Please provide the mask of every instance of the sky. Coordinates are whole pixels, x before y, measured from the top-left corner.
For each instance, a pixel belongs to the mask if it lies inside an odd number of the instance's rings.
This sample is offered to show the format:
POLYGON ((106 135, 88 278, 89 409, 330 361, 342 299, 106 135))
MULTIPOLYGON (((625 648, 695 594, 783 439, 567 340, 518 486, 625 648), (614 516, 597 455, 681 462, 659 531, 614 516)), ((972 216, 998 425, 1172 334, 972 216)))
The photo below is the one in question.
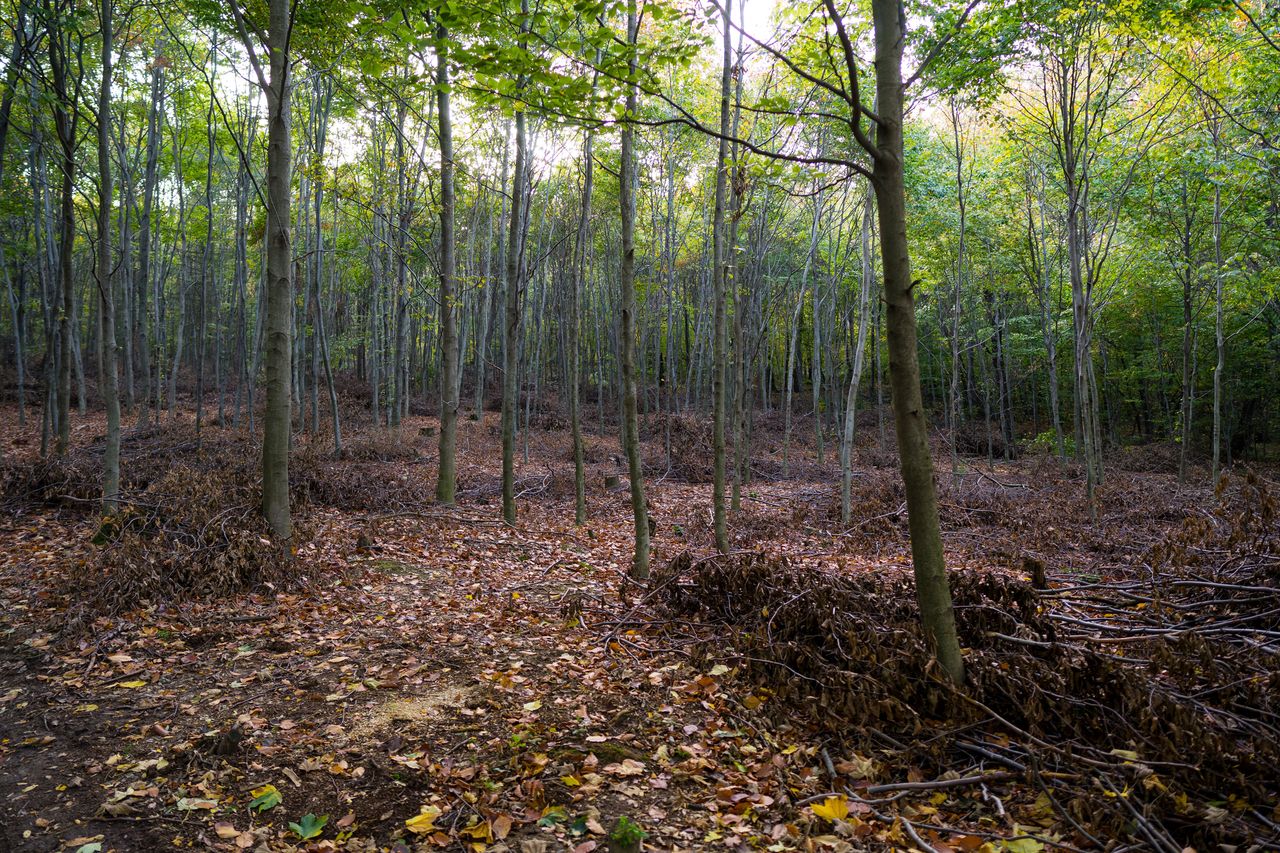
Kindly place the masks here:
POLYGON ((771 18, 776 4, 776 0, 747 0, 743 9, 744 28, 748 34, 762 40, 772 34, 771 18))

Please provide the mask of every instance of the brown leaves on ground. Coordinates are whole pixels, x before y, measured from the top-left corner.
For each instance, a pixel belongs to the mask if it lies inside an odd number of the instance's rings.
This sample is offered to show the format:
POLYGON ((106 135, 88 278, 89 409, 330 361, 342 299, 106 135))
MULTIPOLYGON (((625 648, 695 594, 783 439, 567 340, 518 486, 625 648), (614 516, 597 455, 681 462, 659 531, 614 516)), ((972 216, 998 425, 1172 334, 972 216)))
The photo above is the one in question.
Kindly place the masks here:
MULTIPOLYGON (((954 721, 925 674, 903 675, 928 656, 914 634, 906 552, 896 516, 863 548, 825 514, 835 487, 832 478, 748 483, 742 512, 730 517, 736 544, 769 556, 740 557, 716 583, 688 584, 707 552, 707 488, 673 481, 650 484, 660 576, 646 589, 622 584, 631 545, 627 497, 602 486, 614 465, 599 438, 588 471, 589 524, 572 527, 572 492, 549 482, 565 476, 566 433, 533 431, 517 528, 502 526, 491 485, 497 474, 496 438, 482 421, 461 423, 462 502, 456 509, 431 505, 434 448, 417 417, 395 432, 356 432, 342 461, 305 443, 294 456, 294 495, 309 535, 273 559, 280 572, 202 586, 212 553, 254 525, 251 507, 253 442, 235 431, 206 428, 197 454, 189 424, 126 436, 124 467, 135 514, 96 546, 92 512, 57 495, 93 496, 92 441, 57 469, 10 468, 0 551, 0 586, 8 603, 0 650, 0 850, 112 850, 601 851, 633 842, 664 850, 857 850, 898 848, 1027 853, 1054 847, 1092 849, 1087 802, 1061 802, 1008 762, 1028 759, 1010 732, 954 721), (103 608, 85 607, 75 591, 95 589, 113 550, 156 564, 161 583, 140 585, 103 608), (858 641, 875 655, 873 668, 837 670, 805 644, 817 635, 858 641), (768 605, 781 563, 794 601, 768 605)), ((1039 518, 1060 528, 1052 544, 1070 555, 1052 568, 1124 574, 1113 566, 1143 551, 1097 547, 1131 521, 1087 531, 1049 512, 1054 491, 1073 495, 1070 481, 1031 481, 1029 463, 954 481, 950 553, 971 555, 956 592, 975 660, 987 661, 992 631, 1034 639, 1044 636, 1040 599, 1026 590, 1017 536, 1039 518), (993 603, 1017 616, 1018 627, 981 608, 993 603)), ((1131 774, 1115 779, 1114 803, 1142 807, 1172 775, 1137 748, 1113 758, 1131 774)), ((1188 801, 1196 820, 1226 827, 1275 807, 1240 789, 1212 804, 1188 801)), ((778 469, 778 441, 765 434, 760 470, 778 469)), ((865 502, 887 473, 859 467, 865 502)), ((647 458, 662 459, 664 429, 651 428, 647 458)), ((796 442, 791 447, 793 470, 818 471, 796 442)), ((1132 819, 1114 832, 1137 836, 1142 820, 1132 819)), ((855 501, 859 518, 882 514, 855 501)), ((888 492, 881 512, 897 510, 888 492)))

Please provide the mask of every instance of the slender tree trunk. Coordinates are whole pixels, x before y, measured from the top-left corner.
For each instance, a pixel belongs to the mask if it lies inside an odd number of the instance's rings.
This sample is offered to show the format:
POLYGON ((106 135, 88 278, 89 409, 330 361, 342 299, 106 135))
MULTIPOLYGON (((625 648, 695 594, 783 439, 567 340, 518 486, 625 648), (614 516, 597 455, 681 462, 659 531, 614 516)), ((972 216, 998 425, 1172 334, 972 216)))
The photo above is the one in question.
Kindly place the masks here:
MULTIPOLYGON (((12 105, 16 95, 19 73, 22 67, 27 41, 26 4, 25 0, 19 3, 13 41, 6 67, 3 95, 0 99, 0 186, 3 186, 5 157, 12 105)), ((19 426, 25 426, 25 359, 23 329, 24 312, 20 306, 25 304, 25 288, 20 285, 16 299, 5 255, 5 246, 0 242, 0 266, 4 271, 13 324, 17 386, 19 426)), ((20 273, 20 282, 26 281, 20 273)), ((4 455, 0 448, 0 459, 4 455)))
POLYGON ((1027 215, 1029 251, 1033 260, 1033 273, 1036 277, 1035 285, 1041 308, 1042 336, 1046 350, 1048 371, 1050 412, 1057 454, 1060 460, 1066 460, 1065 444, 1061 422, 1060 388, 1057 359, 1056 300, 1051 287, 1052 277, 1047 249, 1047 209, 1042 182, 1034 183, 1036 204, 1033 209, 1032 196, 1032 176, 1028 171, 1027 215))
POLYGON ((818 284, 821 279, 820 275, 815 277, 812 293, 812 313, 810 375, 815 435, 816 462, 820 466, 824 464, 824 414, 822 408, 822 370, 821 305, 822 301, 818 284))
POLYGON ((269 23, 270 81, 268 87, 267 246, 266 397, 262 459, 263 491, 263 511, 272 534, 279 540, 288 540, 292 534, 289 487, 289 444, 291 425, 291 346, 293 291, 293 269, 291 238, 291 204, 292 130, 290 62, 287 46, 292 19, 289 0, 269 0, 269 23))
MULTIPOLYGON (((473 410, 477 419, 483 419, 487 360, 489 347, 490 323, 493 312, 493 293, 495 288, 487 277, 484 283, 484 297, 480 320, 480 330, 476 346, 475 397, 473 410)), ((507 122, 504 129, 502 162, 499 187, 507 187, 510 155, 511 122, 507 122)), ((499 233, 498 248, 500 253, 498 266, 502 265, 505 259, 502 255, 502 232, 509 229, 504 228, 508 211, 507 200, 504 193, 500 203, 499 233)), ((490 238, 488 242, 492 248, 492 216, 489 220, 490 238)))
MULTIPOLYGON (((163 381, 163 350, 161 346, 163 335, 159 314, 161 306, 159 276, 152 271, 153 244, 153 206, 158 177, 158 164, 161 141, 160 119, 164 92, 163 64, 154 61, 152 66, 146 149, 146 161, 143 180, 143 204, 140 219, 139 250, 139 291, 142 295, 155 288, 151 295, 151 337, 142 336, 141 345, 147 385, 148 405, 158 423, 161 405, 163 381)), ((146 317, 146 304, 140 305, 142 316, 146 317)))
POLYGON ((1191 438, 1194 387, 1193 364, 1193 283, 1196 272, 1192 247, 1192 220, 1185 184, 1182 189, 1185 216, 1181 236, 1183 260, 1182 279, 1182 315, 1181 390, 1178 481, 1180 486, 1186 483, 1189 447, 1191 438))
POLYGON ((1214 191, 1213 222, 1215 309, 1215 347, 1216 359, 1213 373, 1212 482, 1216 489, 1221 470, 1222 424, 1222 387, 1225 368, 1225 350, 1223 296, 1222 225, 1221 187, 1215 182, 1214 191))
MULTIPOLYGON (((520 313, 519 309, 522 265, 521 236, 526 222, 523 209, 526 160, 526 134, 524 113, 518 110, 515 115, 516 133, 516 149, 512 191, 510 228, 507 248, 504 335, 504 360, 501 422, 502 442, 502 480, 503 516, 508 525, 515 525, 517 512, 514 483, 515 425, 517 413, 517 383, 520 313)), ((527 29, 528 0, 522 0, 522 38, 527 29)))
POLYGON ((723 554, 729 550, 725 502, 725 453, 727 326, 726 319, 726 279, 725 213, 730 115, 730 91, 732 71, 732 0, 725 0, 723 12, 723 52, 720 99, 720 137, 718 149, 713 230, 713 291, 714 313, 713 342, 713 522, 716 547, 723 554))
POLYGON ((949 440, 953 475, 959 475, 959 464, 956 442, 956 438, 960 423, 960 407, 959 403, 961 300, 966 264, 966 246, 967 226, 964 172, 964 151, 960 128, 961 121, 957 101, 952 97, 949 101, 949 114, 953 138, 952 154, 955 162, 955 178, 958 219, 957 250, 951 321, 951 372, 949 393, 950 401, 950 431, 949 440))
POLYGON ((441 168, 440 300, 441 344, 439 462, 436 498, 441 504, 450 505, 455 501, 458 394, 457 372, 459 359, 455 307, 455 213, 452 123, 448 61, 448 32, 443 24, 437 24, 436 34, 438 122, 441 168))
POLYGON ((789 476, 789 449, 792 427, 793 391, 795 384, 796 364, 800 323, 808 281, 818 245, 822 207, 822 190, 816 187, 808 248, 802 270, 796 305, 789 330, 784 393, 783 477, 789 476))
POLYGON ((119 151, 122 164, 120 175, 123 196, 120 208, 119 221, 121 255, 118 269, 120 280, 121 303, 120 307, 123 326, 120 336, 123 346, 121 365, 123 369, 123 407, 126 412, 132 412, 136 403, 135 390, 136 355, 135 348, 135 291, 133 251, 133 213, 137 209, 132 169, 127 165, 125 153, 127 121, 120 121, 118 135, 113 141, 119 151))
POLYGON ((871 295, 875 284, 872 251, 872 236, 874 212, 874 195, 869 190, 864 206, 860 230, 860 251, 861 271, 858 301, 858 316, 857 333, 845 411, 844 433, 841 444, 841 506, 842 524, 849 525, 852 513, 851 495, 853 451, 856 423, 857 402, 865 358, 866 344, 870 325, 871 305, 871 295))
MULTIPOLYGON (((313 429, 318 429, 318 379, 315 361, 317 357, 323 367, 329 400, 334 442, 334 455, 340 457, 343 451, 340 413, 325 324, 325 302, 323 296, 324 262, 325 257, 324 232, 322 226, 324 187, 323 161, 327 143, 327 132, 333 92, 332 81, 318 75, 314 80, 315 98, 311 119, 314 124, 314 142, 312 146, 317 176, 312 187, 312 201, 314 208, 313 285, 314 336, 313 351, 313 404, 312 413, 313 429)), ((337 241, 337 196, 335 192, 334 217, 333 221, 335 246, 337 241)), ((334 273, 336 282, 337 265, 335 260, 334 273)))
POLYGON ((594 133, 590 128, 584 132, 583 155, 583 181, 580 217, 579 221, 568 325, 568 353, 569 375, 568 380, 569 408, 575 475, 575 523, 580 526, 586 523, 585 476, 584 451, 580 407, 580 309, 581 295, 586 279, 591 205, 594 171, 593 145, 594 133))
MULTIPOLYGON (((194 336, 196 369, 196 417, 195 424, 197 449, 201 447, 203 425, 205 365, 207 346, 207 315, 213 252, 214 213, 212 199, 213 167, 216 139, 213 115, 214 105, 211 97, 206 114, 206 171, 204 193, 204 202, 206 221, 206 232, 201 259, 200 288, 196 327, 194 336)), ((215 38, 210 52, 212 65, 211 73, 216 76, 217 70, 216 55, 217 43, 215 38)))
MULTIPOLYGON (((635 198, 636 166, 634 147, 634 127, 628 120, 621 125, 620 200, 621 212, 621 257, 620 261, 621 361, 623 407, 623 446, 627 455, 634 522, 634 557, 630 575, 634 580, 646 580, 649 576, 649 522, 644 490, 638 423, 637 402, 635 303, 634 275, 635 267, 635 198)), ((628 44, 634 48, 638 39, 637 0, 628 0, 627 24, 628 44)), ((628 118, 638 116, 638 98, 635 84, 627 87, 626 106, 628 118)), ((636 60, 633 52, 629 64, 630 76, 635 77, 636 60)))
MULTIPOLYGON (((957 684, 964 680, 964 666, 957 635, 943 552, 926 417, 921 392, 913 291, 907 234, 903 153, 904 90, 901 73, 901 60, 906 27, 905 12, 898 0, 871 0, 875 37, 876 99, 880 120, 876 129, 873 180, 879 218, 894 417, 906 499, 917 594, 923 627, 934 645, 942 670, 957 684)), ((834 10, 834 2, 827 0, 828 8, 834 10)))
MULTIPOLYGON (((61 457, 67 455, 70 438, 70 418, 71 376, 75 345, 73 324, 75 320, 73 256, 75 235, 74 206, 78 112, 76 101, 79 93, 80 77, 75 78, 75 92, 69 91, 68 44, 76 38, 67 34, 61 21, 56 20, 64 11, 60 5, 48 11, 55 18, 47 22, 50 66, 54 93, 54 122, 61 149, 61 189, 58 264, 60 301, 57 316, 59 347, 56 404, 57 435, 54 452, 61 457)), ((78 56, 82 46, 74 48, 78 56)))
POLYGON ((116 511, 120 485, 120 404, 118 390, 114 294, 112 277, 111 216, 113 190, 110 146, 112 141, 111 118, 111 101, 113 37, 113 0, 101 0, 100 9, 101 51, 101 79, 97 109, 98 181, 98 241, 95 270, 102 319, 104 387, 102 391, 106 408, 107 430, 103 467, 103 515, 110 515, 116 511))
MULTIPOLYGON (((731 145, 731 174, 729 224, 729 235, 726 247, 726 285, 732 294, 733 316, 732 384, 733 404, 732 438, 734 458, 730 506, 735 513, 741 511, 741 487, 747 476, 748 462, 748 449, 746 439, 746 416, 748 376, 747 369, 748 344, 744 330, 744 316, 749 309, 750 295, 744 288, 746 281, 739 268, 738 259, 739 228, 743 210, 746 176, 739 159, 739 147, 736 142, 731 145)), ((734 103, 731 125, 731 135, 736 139, 739 134, 744 73, 737 73, 734 89, 734 103)), ((745 69, 742 37, 740 35, 735 67, 745 69)), ((740 26, 745 3, 738 3, 740 26)))

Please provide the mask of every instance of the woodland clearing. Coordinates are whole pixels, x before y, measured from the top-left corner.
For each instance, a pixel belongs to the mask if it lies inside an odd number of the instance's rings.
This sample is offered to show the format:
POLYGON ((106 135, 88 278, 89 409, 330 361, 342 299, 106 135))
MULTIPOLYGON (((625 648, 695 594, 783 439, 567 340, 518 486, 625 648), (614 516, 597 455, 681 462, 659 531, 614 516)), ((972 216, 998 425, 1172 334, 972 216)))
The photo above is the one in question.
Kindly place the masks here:
POLYGON ((519 523, 512 529, 500 517, 496 416, 460 422, 458 506, 433 505, 434 418, 411 416, 396 433, 367 429, 350 436, 341 461, 305 444, 295 448, 291 483, 300 512, 293 556, 256 534, 252 441, 246 433, 206 426, 198 442, 189 416, 127 432, 121 457, 127 508, 115 527, 100 529, 93 509, 101 423, 78 420, 66 462, 35 462, 36 435, 8 411, 0 580, 7 605, 0 637, 0 850, 624 850, 632 826, 651 850, 1092 850, 1273 849, 1277 842, 1276 638, 1280 637, 1280 486, 1260 474, 1233 474, 1216 495, 1149 468, 1139 449, 1113 459, 1099 522, 1089 523, 1079 472, 1050 459, 964 460, 959 474, 937 473, 958 621, 971 679, 964 692, 945 687, 914 625, 906 521, 892 456, 867 429, 857 453, 853 524, 841 527, 837 475, 794 444, 790 479, 778 475, 778 435, 758 427, 743 510, 730 514, 732 553, 715 557, 707 486, 666 470, 663 429, 644 432, 656 574, 645 588, 629 581, 631 505, 625 486, 604 487, 618 467, 615 438, 587 435, 589 524, 575 528, 568 433, 554 423, 527 431, 528 461, 518 462, 519 523))

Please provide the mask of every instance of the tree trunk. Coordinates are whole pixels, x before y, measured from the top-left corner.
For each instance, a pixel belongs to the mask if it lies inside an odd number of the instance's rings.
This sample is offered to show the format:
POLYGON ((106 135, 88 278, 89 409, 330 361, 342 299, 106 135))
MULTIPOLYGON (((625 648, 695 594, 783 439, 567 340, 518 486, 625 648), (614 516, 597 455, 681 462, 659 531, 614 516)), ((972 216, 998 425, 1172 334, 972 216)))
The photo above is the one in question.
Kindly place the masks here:
POLYGON ((458 403, 458 349, 454 283, 455 273, 455 213, 452 120, 450 105, 447 29, 438 23, 436 31, 438 122, 441 165, 440 295, 441 346, 439 462, 436 498, 441 504, 450 505, 454 503, 456 482, 456 446, 458 403))
POLYGON ((582 434, 580 406, 580 311, 581 293, 585 284, 590 235, 589 229, 594 167, 593 153, 594 133, 590 128, 584 132, 583 155, 583 182, 580 219, 578 225, 576 256, 571 288, 568 327, 568 375, 569 410, 575 474, 575 523, 580 526, 586 523, 584 446, 582 434))
POLYGON ((279 540, 288 540, 292 534, 289 487, 289 444, 291 425, 291 347, 293 292, 293 271, 291 237, 291 96, 290 63, 287 49, 291 18, 290 0, 269 0, 269 28, 270 80, 268 88, 267 243, 266 397, 262 459, 263 491, 263 511, 272 534, 279 540))
POLYGON ((1214 191, 1213 222, 1215 306, 1215 347, 1216 359, 1213 373, 1212 484, 1216 488, 1220 474, 1220 454, 1222 443, 1222 386, 1225 367, 1225 344, 1223 316, 1222 210, 1220 185, 1215 182, 1214 191))
POLYGON ((963 682, 964 670, 944 560, 926 417, 921 394, 913 288, 907 239, 903 141, 904 89, 901 74, 901 59, 906 26, 905 14, 898 0, 872 0, 872 11, 875 36, 876 97, 880 120, 876 128, 873 179, 879 218, 893 406, 906 499, 917 594, 923 627, 935 647, 942 670, 954 681, 963 682))
POLYGON ((103 515, 110 515, 116 511, 120 485, 120 408, 117 367, 114 293, 112 280, 111 215, 113 189, 110 151, 111 137, 111 102, 113 31, 113 0, 100 0, 101 53, 101 79, 97 109, 97 133, 99 180, 98 189, 98 241, 95 270, 102 320, 104 385, 102 392, 106 408, 107 431, 103 467, 103 515))
MULTIPOLYGON (((141 341, 142 357, 147 386, 148 405, 143 409, 150 408, 158 423, 162 392, 163 351, 160 347, 162 332, 159 321, 160 300, 158 278, 152 271, 153 241, 153 206, 158 177, 158 164, 161 142, 160 120, 164 90, 163 64, 152 62, 146 150, 146 161, 143 180, 143 202, 140 218, 138 283, 140 294, 146 294, 154 287, 156 292, 151 294, 151 341, 144 335, 141 341)), ((146 317, 146 303, 140 299, 141 316, 146 317)))
MULTIPOLYGON (((494 288, 489 276, 482 283, 485 290, 480 320, 480 330, 476 344, 475 396, 473 406, 474 416, 478 419, 483 419, 487 361, 494 288)), ((508 180, 511 122, 506 122, 504 129, 502 162, 499 187, 507 187, 508 180)), ((502 233, 508 209, 505 193, 500 201, 499 233, 498 248, 502 251, 502 233)), ((487 217, 489 224, 490 238, 488 242, 492 245, 492 215, 487 217)), ((499 265, 505 259, 500 254, 499 265)))
POLYGON ((71 39, 57 18, 63 11, 60 6, 51 10, 54 19, 47 22, 50 66, 54 95, 54 122, 61 149, 61 189, 58 263, 59 301, 57 316, 59 347, 56 400, 57 434, 54 453, 64 457, 68 452, 70 437, 70 406, 74 337, 73 323, 75 319, 73 257, 75 235, 74 208, 75 156, 77 144, 78 107, 75 102, 79 93, 80 79, 75 79, 75 92, 68 91, 68 44, 71 39))
MULTIPOLYGON (((512 190, 510 228, 507 248, 504 335, 504 355, 501 421, 502 443, 502 490, 504 519, 510 526, 515 524, 517 515, 514 484, 515 424, 517 413, 517 382, 520 315, 519 305, 521 284, 521 237, 525 219, 523 214, 524 184, 527 145, 524 113, 515 113, 516 130, 516 149, 512 190)), ((522 0, 522 8, 527 10, 527 0, 522 0)))
POLYGON ((952 154, 955 162, 955 178, 958 221, 956 262, 951 321, 951 372, 949 392, 950 413, 949 438, 952 472, 953 476, 959 475, 959 463, 957 451, 956 438, 960 423, 959 387, 960 367, 960 324, 962 291, 966 266, 966 254, 967 218, 964 173, 964 150, 961 136, 959 107, 953 96, 948 103, 953 140, 952 154))
POLYGON ((866 345, 870 323, 871 305, 871 294, 875 284, 872 251, 872 229, 874 213, 874 195, 869 191, 864 206, 860 232, 860 253, 861 267, 860 288, 858 298, 858 320, 856 341, 846 404, 844 430, 841 445, 841 506, 842 524, 849 525, 852 513, 851 496, 853 450, 856 424, 857 401, 865 358, 866 345))
POLYGON ((727 332, 726 323, 726 276, 725 215, 730 107, 730 91, 732 72, 732 0, 725 0, 723 12, 723 54, 720 99, 720 137, 717 155, 715 201, 713 225, 713 300, 714 306, 713 353, 713 522, 716 548, 723 554, 729 550, 725 502, 725 449, 727 332))
POLYGON ((789 476, 789 449, 792 426, 793 392, 795 385, 796 364, 800 323, 808 280, 818 245, 822 204, 822 188, 815 188, 814 205, 809 244, 802 270, 796 306, 793 314, 788 339, 787 357, 785 367, 783 459, 783 477, 789 476))
MULTIPOLYGON (((646 580, 649 576, 649 524, 645 498, 638 426, 637 400, 635 306, 634 272, 635 268, 635 197, 636 165, 634 147, 634 127, 628 120, 621 125, 620 201, 621 213, 620 303, 621 321, 621 362, 623 405, 623 443, 628 462, 634 526, 634 557, 630 575, 634 580, 646 580)), ((628 44, 635 48, 638 38, 637 0, 628 0, 627 25, 628 44)), ((627 87, 626 106, 628 118, 638 116, 638 99, 635 84, 627 87)), ((636 59, 633 51, 629 64, 631 78, 636 74, 636 59)))

